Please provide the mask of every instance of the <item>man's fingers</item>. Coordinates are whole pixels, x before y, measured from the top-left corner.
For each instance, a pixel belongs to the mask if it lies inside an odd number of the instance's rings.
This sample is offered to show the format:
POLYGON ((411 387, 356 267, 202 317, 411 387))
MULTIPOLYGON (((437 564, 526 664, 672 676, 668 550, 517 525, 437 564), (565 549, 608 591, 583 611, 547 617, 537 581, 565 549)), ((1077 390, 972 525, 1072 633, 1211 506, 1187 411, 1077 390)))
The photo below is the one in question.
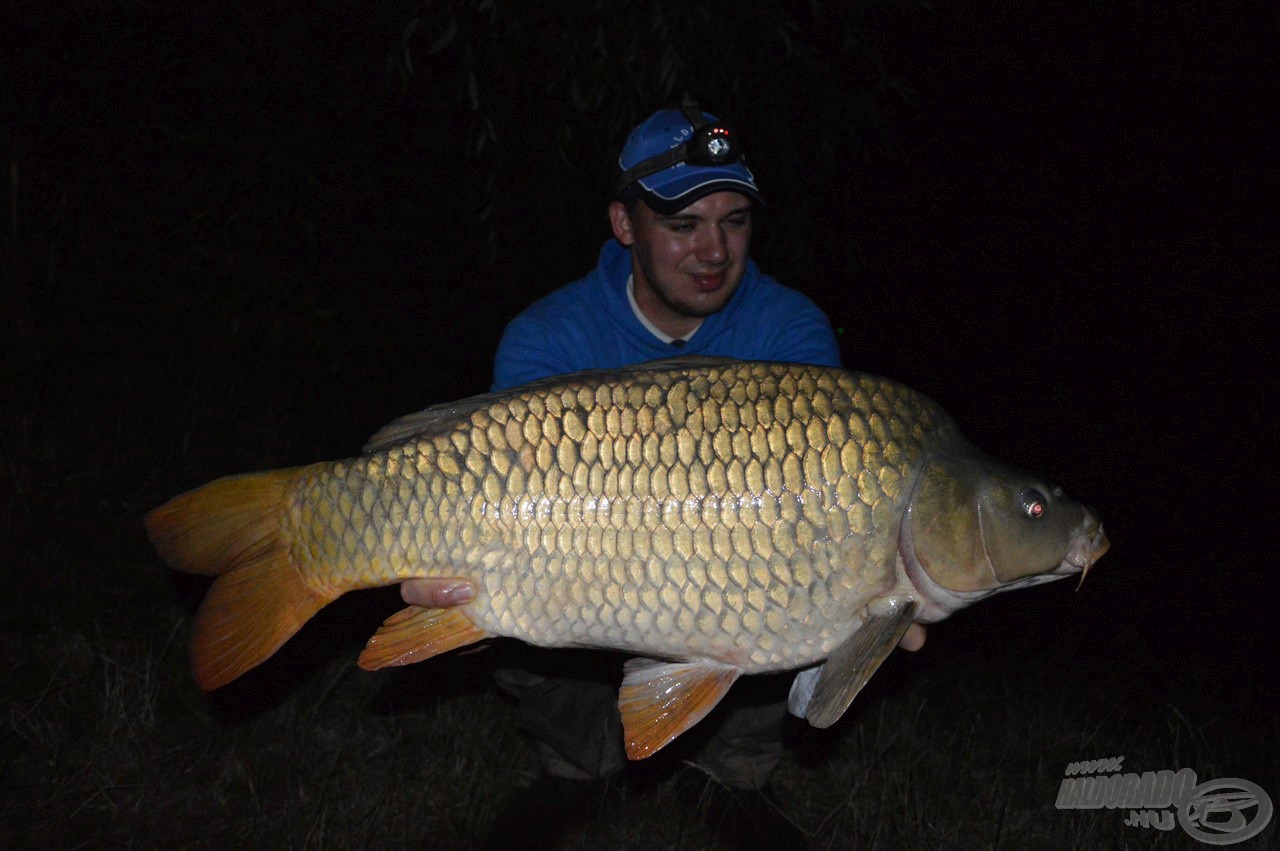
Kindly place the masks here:
POLYGON ((474 599, 475 589, 467 580, 456 578, 421 578, 407 580, 401 583, 401 596, 406 603, 427 608, 447 608, 464 604, 474 599))
POLYGON ((920 649, 924 646, 926 638, 926 629, 923 625, 916 623, 912 623, 899 641, 899 647, 908 651, 916 651, 920 649))

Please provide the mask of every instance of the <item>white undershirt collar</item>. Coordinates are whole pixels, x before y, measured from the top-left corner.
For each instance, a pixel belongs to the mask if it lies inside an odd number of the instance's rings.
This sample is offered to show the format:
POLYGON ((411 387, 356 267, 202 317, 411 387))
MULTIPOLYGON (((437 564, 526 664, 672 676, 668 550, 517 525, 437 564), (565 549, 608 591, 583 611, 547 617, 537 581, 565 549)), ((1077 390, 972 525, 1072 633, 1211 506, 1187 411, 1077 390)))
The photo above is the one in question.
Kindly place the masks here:
POLYGON ((701 326, 701 322, 688 334, 680 338, 673 337, 660 329, 643 313, 636 300, 634 293, 634 275, 629 275, 627 282, 626 289, 628 300, 634 315, 648 331, 665 343, 670 344, 682 345, 688 342, 701 326))

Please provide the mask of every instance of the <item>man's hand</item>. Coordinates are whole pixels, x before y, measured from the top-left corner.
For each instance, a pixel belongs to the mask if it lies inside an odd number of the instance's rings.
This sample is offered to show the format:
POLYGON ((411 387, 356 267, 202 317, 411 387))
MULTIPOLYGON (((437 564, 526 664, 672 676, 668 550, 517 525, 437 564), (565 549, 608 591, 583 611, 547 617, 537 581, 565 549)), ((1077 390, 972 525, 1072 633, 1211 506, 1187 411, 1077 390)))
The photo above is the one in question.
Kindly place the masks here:
POLYGON ((920 650, 925 645, 926 635, 926 628, 922 625, 918 623, 912 623, 903 635, 898 644, 899 648, 912 652, 920 650))
POLYGON ((401 583, 401 596, 406 603, 426 608, 449 608, 470 602, 475 596, 475 587, 465 579, 457 578, 421 578, 407 580, 401 583))

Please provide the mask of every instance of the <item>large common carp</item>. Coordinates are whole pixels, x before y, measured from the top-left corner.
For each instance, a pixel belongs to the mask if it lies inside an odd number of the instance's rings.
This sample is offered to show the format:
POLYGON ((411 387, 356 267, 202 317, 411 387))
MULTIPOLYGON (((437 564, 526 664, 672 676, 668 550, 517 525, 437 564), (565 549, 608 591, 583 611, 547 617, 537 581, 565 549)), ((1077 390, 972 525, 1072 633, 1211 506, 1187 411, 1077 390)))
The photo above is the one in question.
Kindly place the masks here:
POLYGON ((473 602, 451 609, 407 608, 383 623, 359 659, 366 669, 409 663, 493 636, 510 636, 541 646, 610 648, 638 654, 627 666, 619 700, 629 757, 643 759, 709 713, 740 674, 804 668, 792 688, 791 709, 818 727, 833 724, 913 621, 927 624, 992 593, 1086 572, 1108 547, 1099 519, 1056 487, 1004 465, 973 448, 937 404, 895 381, 828 368, 703 358, 663 361, 623 369, 574 374, 435 407, 395 421, 374 436, 360 458, 224 478, 179 496, 151 512, 145 521, 156 550, 176 569, 218 577, 198 611, 190 650, 195 678, 206 691, 223 685, 268 658, 322 607, 348 591, 419 577, 462 577, 478 588, 473 602))

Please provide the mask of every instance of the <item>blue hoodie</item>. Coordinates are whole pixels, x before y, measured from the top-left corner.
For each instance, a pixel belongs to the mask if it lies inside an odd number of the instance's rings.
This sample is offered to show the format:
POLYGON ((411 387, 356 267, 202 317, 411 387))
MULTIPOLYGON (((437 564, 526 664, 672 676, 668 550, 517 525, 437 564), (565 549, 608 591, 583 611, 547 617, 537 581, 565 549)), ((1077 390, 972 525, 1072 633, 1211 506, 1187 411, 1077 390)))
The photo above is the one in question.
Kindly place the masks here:
POLYGON ((631 272, 631 252, 612 238, 603 246, 597 266, 583 278, 554 291, 528 307, 507 325, 495 356, 493 392, 552 375, 594 368, 611 368, 678 355, 716 355, 741 359, 795 362, 840 367, 839 349, 827 317, 808 297, 773 280, 749 260, 737 291, 723 309, 705 319, 687 344, 678 347, 658 339, 638 321, 627 298, 626 285, 631 272))

